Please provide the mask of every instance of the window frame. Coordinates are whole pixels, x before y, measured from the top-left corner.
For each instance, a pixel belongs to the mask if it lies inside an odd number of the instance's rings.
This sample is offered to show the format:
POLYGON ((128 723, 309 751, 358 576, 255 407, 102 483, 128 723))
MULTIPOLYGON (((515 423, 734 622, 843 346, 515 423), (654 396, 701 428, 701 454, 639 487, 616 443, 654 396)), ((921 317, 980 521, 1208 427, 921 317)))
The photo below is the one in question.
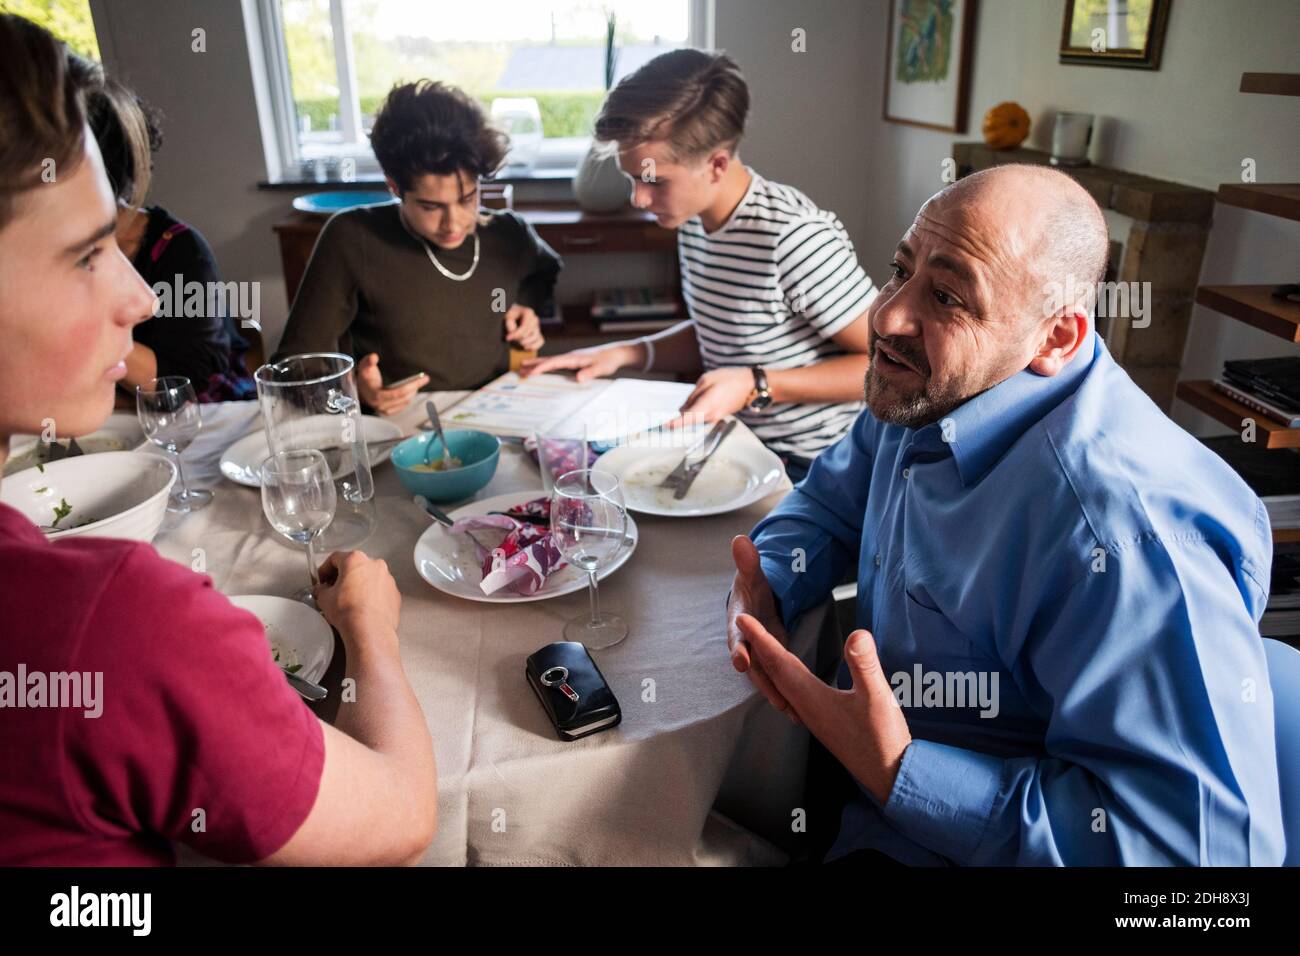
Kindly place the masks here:
MULTIPOLYGON (((275 181, 296 181, 309 178, 302 169, 303 160, 352 161, 354 165, 339 176, 343 182, 353 178, 372 178, 381 172, 361 129, 361 117, 351 39, 342 0, 329 0, 340 104, 339 123, 342 139, 334 149, 311 150, 311 156, 303 153, 296 128, 296 114, 279 0, 243 0, 251 54, 254 60, 254 81, 266 149, 268 179, 275 181)), ((531 175, 509 177, 551 179, 573 174, 590 144, 590 137, 556 138, 544 139, 541 160, 531 175)), ((714 0, 689 0, 687 45, 704 49, 713 48, 715 15, 714 0)))

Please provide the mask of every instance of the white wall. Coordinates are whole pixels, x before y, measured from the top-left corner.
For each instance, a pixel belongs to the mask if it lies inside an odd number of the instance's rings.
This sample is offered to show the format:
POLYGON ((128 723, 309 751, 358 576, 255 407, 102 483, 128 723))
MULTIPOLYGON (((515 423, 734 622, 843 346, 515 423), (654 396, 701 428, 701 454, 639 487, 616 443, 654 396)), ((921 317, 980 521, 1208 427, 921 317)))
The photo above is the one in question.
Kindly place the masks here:
POLYGON ((876 228, 868 219, 869 194, 876 186, 871 174, 870 140, 879 112, 882 69, 873 48, 884 40, 884 27, 877 22, 875 3, 851 0, 716 0, 715 45, 738 61, 751 91, 751 110, 740 158, 766 177, 798 188, 823 208, 836 212, 858 247, 863 267, 880 283, 887 263, 862 254, 876 228), (803 29, 807 52, 793 52, 792 30, 803 29))

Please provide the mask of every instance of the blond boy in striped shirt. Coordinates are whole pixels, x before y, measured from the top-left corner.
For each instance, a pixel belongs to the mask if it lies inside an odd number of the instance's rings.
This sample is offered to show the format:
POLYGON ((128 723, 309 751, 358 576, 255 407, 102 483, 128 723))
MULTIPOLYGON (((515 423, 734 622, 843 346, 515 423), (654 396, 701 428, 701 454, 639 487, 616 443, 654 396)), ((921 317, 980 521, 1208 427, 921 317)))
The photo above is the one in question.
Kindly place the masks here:
POLYGON ((867 308, 877 291, 859 265, 846 231, 834 214, 820 210, 798 190, 768 181, 742 163, 737 152, 749 106, 748 90, 737 64, 727 56, 683 48, 663 54, 625 78, 611 92, 596 123, 596 140, 617 145, 620 165, 634 180, 633 205, 652 212, 661 226, 678 230, 678 248, 689 319, 656 335, 531 361, 523 374, 572 369, 581 381, 629 368, 702 374, 682 410, 683 417, 705 422, 736 414, 784 461, 792 479, 799 480, 814 456, 844 435, 863 406, 863 381, 870 361, 867 308))

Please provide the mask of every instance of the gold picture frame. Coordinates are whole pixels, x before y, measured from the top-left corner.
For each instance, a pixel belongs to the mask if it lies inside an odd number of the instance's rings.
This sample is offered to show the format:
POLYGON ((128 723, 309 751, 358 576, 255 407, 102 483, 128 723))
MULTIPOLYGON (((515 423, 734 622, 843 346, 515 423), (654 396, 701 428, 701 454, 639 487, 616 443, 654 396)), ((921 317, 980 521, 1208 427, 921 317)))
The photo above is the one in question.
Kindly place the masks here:
POLYGON ((1065 0, 1059 56, 1060 64, 1104 66, 1155 70, 1159 69, 1165 34, 1172 0, 1065 0))

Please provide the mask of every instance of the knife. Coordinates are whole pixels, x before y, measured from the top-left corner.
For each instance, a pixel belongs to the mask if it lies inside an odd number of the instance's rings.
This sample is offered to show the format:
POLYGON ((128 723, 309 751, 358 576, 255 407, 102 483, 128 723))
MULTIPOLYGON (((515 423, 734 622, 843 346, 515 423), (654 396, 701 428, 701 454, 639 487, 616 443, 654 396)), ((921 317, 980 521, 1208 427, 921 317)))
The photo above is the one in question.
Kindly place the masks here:
POLYGON ((680 462, 660 483, 660 487, 676 487, 685 478, 689 465, 700 449, 705 447, 717 437, 726 424, 725 420, 719 420, 705 437, 691 445, 680 462))
POLYGON ((729 419, 725 424, 720 434, 700 459, 689 467, 674 493, 674 500, 680 500, 685 497, 692 484, 704 466, 725 441, 737 424, 736 419, 729 419))

